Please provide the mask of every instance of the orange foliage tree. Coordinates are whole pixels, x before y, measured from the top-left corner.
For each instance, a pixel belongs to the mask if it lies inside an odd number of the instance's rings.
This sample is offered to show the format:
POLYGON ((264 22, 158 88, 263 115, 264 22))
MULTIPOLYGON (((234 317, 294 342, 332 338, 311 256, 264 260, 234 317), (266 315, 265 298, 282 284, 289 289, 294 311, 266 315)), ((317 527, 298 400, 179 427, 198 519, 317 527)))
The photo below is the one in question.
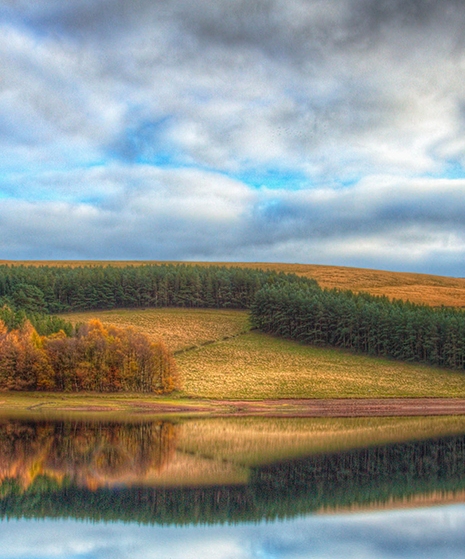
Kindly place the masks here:
POLYGON ((0 390, 44 390, 113 392, 118 391, 168 393, 180 387, 173 357, 163 344, 151 342, 145 335, 131 328, 104 327, 99 320, 93 320, 77 328, 74 337, 68 337, 62 332, 46 337, 39 335, 28 321, 19 329, 8 332, 4 324, 0 320, 0 390))
POLYGON ((45 390, 54 388, 53 371, 46 353, 43 347, 43 338, 37 334, 30 322, 26 321, 21 328, 7 332, 5 325, 0 321, 0 388, 12 390, 45 390))

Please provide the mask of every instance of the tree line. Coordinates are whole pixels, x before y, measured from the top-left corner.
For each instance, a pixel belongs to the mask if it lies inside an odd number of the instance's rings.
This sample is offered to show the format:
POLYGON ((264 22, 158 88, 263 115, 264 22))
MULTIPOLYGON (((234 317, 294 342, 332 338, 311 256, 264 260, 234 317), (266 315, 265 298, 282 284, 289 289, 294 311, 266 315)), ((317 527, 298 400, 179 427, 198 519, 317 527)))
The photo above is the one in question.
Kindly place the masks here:
POLYGON ((77 326, 71 337, 62 330, 48 336, 40 336, 30 321, 26 320, 19 328, 10 330, 0 320, 0 390, 17 390, 84 391, 115 392, 120 391, 137 392, 168 393, 180 387, 174 359, 162 342, 154 343, 141 333, 131 328, 104 327, 98 319, 77 326))
POLYGON ((257 291, 265 284, 279 282, 317 284, 314 280, 299 277, 294 275, 235 267, 215 266, 196 266, 167 264, 163 265, 123 266, 94 266, 70 267, 48 266, 0 266, 0 307, 6 305, 13 309, 22 309, 29 313, 56 313, 100 309, 154 307, 186 307, 246 309, 250 307, 257 291))
POLYGON ((141 334, 129 329, 105 328, 97 321, 74 329, 73 324, 51 313, 129 307, 137 308, 174 306, 178 307, 249 308, 257 290, 266 283, 312 281, 273 272, 237 268, 176 265, 55 267, 51 266, 17 266, 1 265, 0 270, 0 390, 133 391, 168 393, 180 387, 173 357, 161 343, 152 344, 141 334))
POLYGON ((376 356, 429 364, 447 368, 463 370, 465 366, 465 315, 463 311, 449 308, 437 308, 400 301, 391 301, 385 297, 377 297, 362 293, 356 295, 350 291, 323 290, 315 286, 282 284, 276 285, 266 285, 258 291, 251 307, 252 324, 264 332, 296 340, 303 343, 343 348, 376 356))

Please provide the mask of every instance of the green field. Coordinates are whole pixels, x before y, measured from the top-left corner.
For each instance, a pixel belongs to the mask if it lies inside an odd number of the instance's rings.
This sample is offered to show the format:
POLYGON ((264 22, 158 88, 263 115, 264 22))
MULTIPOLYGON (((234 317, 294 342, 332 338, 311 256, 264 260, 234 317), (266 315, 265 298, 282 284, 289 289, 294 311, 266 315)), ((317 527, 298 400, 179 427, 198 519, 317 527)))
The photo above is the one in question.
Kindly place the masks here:
POLYGON ((292 398, 391 397, 465 397, 465 374, 458 372, 439 369, 428 366, 375 358, 334 349, 310 347, 249 330, 247 312, 241 311, 190 309, 148 309, 144 310, 121 310, 83 313, 63 316, 76 322, 98 317, 103 322, 139 328, 153 338, 161 338, 175 352, 183 387, 182 395, 199 398, 232 399, 292 398))

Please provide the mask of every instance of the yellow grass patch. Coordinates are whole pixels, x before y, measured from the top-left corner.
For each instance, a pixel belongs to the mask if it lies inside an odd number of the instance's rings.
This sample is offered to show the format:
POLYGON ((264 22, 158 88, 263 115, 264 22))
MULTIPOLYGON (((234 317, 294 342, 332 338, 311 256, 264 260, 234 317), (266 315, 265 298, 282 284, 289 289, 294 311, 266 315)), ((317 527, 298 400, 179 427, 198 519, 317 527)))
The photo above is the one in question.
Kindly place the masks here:
POLYGON ((198 397, 234 399, 289 398, 388 397, 465 397, 465 374, 426 366, 410 364, 348 353, 340 350, 316 348, 254 332, 250 332, 230 340, 206 346, 177 356, 178 367, 182 378, 185 393, 198 397))
POLYGON ((174 351, 178 352, 176 358, 185 394, 192 397, 225 399, 379 397, 465 397, 465 374, 426 366, 352 354, 341 350, 313 347, 255 332, 249 332, 248 315, 245 311, 198 309, 148 309, 144 310, 121 310, 79 313, 63 316, 75 322, 98 318, 104 323, 122 326, 134 326, 153 338, 161 338, 174 351))
POLYGON ((250 329, 247 311, 227 310, 163 308, 161 309, 131 310, 123 309, 104 311, 92 311, 80 313, 73 313, 61 315, 75 324, 97 318, 105 325, 111 324, 121 327, 134 327, 142 331, 153 340, 162 339, 167 346, 174 352, 200 346, 207 343, 235 336, 250 329))

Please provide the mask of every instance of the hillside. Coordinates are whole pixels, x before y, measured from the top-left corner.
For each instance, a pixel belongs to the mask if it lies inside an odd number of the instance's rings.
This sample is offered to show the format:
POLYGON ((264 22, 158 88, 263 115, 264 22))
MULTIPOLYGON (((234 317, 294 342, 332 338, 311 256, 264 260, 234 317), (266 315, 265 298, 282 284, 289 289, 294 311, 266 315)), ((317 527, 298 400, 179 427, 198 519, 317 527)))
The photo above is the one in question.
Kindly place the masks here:
POLYGON ((94 311, 62 315, 75 323, 97 317, 105 324, 116 324, 121 327, 135 326, 155 339, 160 338, 176 353, 176 359, 183 384, 183 394, 191 397, 228 399, 263 398, 422 397, 465 397, 465 374, 455 371, 450 371, 419 364, 412 364, 360 355, 335 349, 308 346, 249 330, 247 311, 199 309, 147 309, 139 310, 94 311))
MULTIPOLYGON (((399 299, 436 306, 445 306, 465 308, 465 278, 458 278, 414 273, 385 271, 357 268, 304 264, 258 263, 182 262, 187 265, 193 264, 205 266, 219 265, 279 271, 316 279, 323 288, 349 289, 355 291, 363 291, 375 295, 385 295, 393 299, 399 299)), ((111 265, 115 266, 138 265, 162 263, 168 263, 172 264, 177 262, 141 261, 12 261, 0 260, 0 264, 21 265, 39 265, 68 266, 73 267, 86 265, 97 266, 111 265)))
MULTIPOLYGON (((78 311, 92 301, 94 310, 62 316, 76 323, 98 317, 103 323, 135 327, 155 339, 161 338, 177 356, 177 361, 184 384, 183 394, 190 397, 227 399, 328 398, 461 397, 465 396, 465 376, 462 371, 449 371, 425 364, 424 356, 417 364, 353 353, 345 349, 309 346, 257 332, 251 332, 246 311, 217 308, 237 305, 244 310, 250 305, 250 295, 260 282, 267 281, 270 275, 235 269, 209 268, 214 263, 202 263, 197 269, 172 266, 154 267, 156 274, 171 274, 171 283, 165 282, 160 289, 135 282, 131 287, 134 298, 118 288, 118 283, 113 281, 121 271, 127 279, 145 277, 151 268, 137 268, 147 262, 26 262, 22 264, 55 265, 66 267, 85 266, 94 269, 60 271, 60 276, 77 276, 58 290, 60 294, 67 293, 61 308, 78 311), (210 301, 210 286, 201 297, 194 291, 192 278, 203 277, 203 284, 214 275, 219 282, 210 301), (98 288, 103 277, 109 280, 109 298, 102 297, 98 288), (109 263, 119 267, 134 265, 136 269, 100 270, 109 263), (189 291, 182 291, 180 276, 190 278, 189 291), (177 296, 173 303, 158 298, 163 289, 168 301, 177 296), (244 297, 249 297, 247 305, 237 298, 244 297), (112 310, 96 310, 118 306, 123 308, 112 310), (79 304, 71 304, 79 294, 79 304), (94 301, 94 292, 101 298, 94 301), (249 283, 242 284, 243 275, 249 283)), ((416 293, 417 302, 446 305, 461 307, 465 299, 465 280, 433 276, 324 266, 279 264, 239 263, 226 266, 297 274, 302 277, 316 279, 322 287, 337 287, 413 300, 407 294, 416 293)), ((329 293, 323 297, 335 299, 336 294, 329 293)), ((433 314, 444 315, 446 310, 437 310, 433 314)), ((399 331, 396 325, 388 339, 399 331)), ((17 270, 19 278, 28 270, 17 270)), ((443 361, 429 361, 442 367, 443 361)), ((271 273, 271 286, 276 278, 271 273)), ((423 308, 423 314, 433 312, 423 308)), ((398 354, 383 353, 394 357, 398 354)))
POLYGON ((154 341, 161 338, 168 347, 175 353, 191 350, 211 343, 229 339, 244 333, 250 330, 248 311, 215 309, 156 308, 142 310, 122 309, 63 314, 63 317, 75 324, 97 318, 105 325, 115 325, 121 327, 134 327, 141 330, 154 341))

